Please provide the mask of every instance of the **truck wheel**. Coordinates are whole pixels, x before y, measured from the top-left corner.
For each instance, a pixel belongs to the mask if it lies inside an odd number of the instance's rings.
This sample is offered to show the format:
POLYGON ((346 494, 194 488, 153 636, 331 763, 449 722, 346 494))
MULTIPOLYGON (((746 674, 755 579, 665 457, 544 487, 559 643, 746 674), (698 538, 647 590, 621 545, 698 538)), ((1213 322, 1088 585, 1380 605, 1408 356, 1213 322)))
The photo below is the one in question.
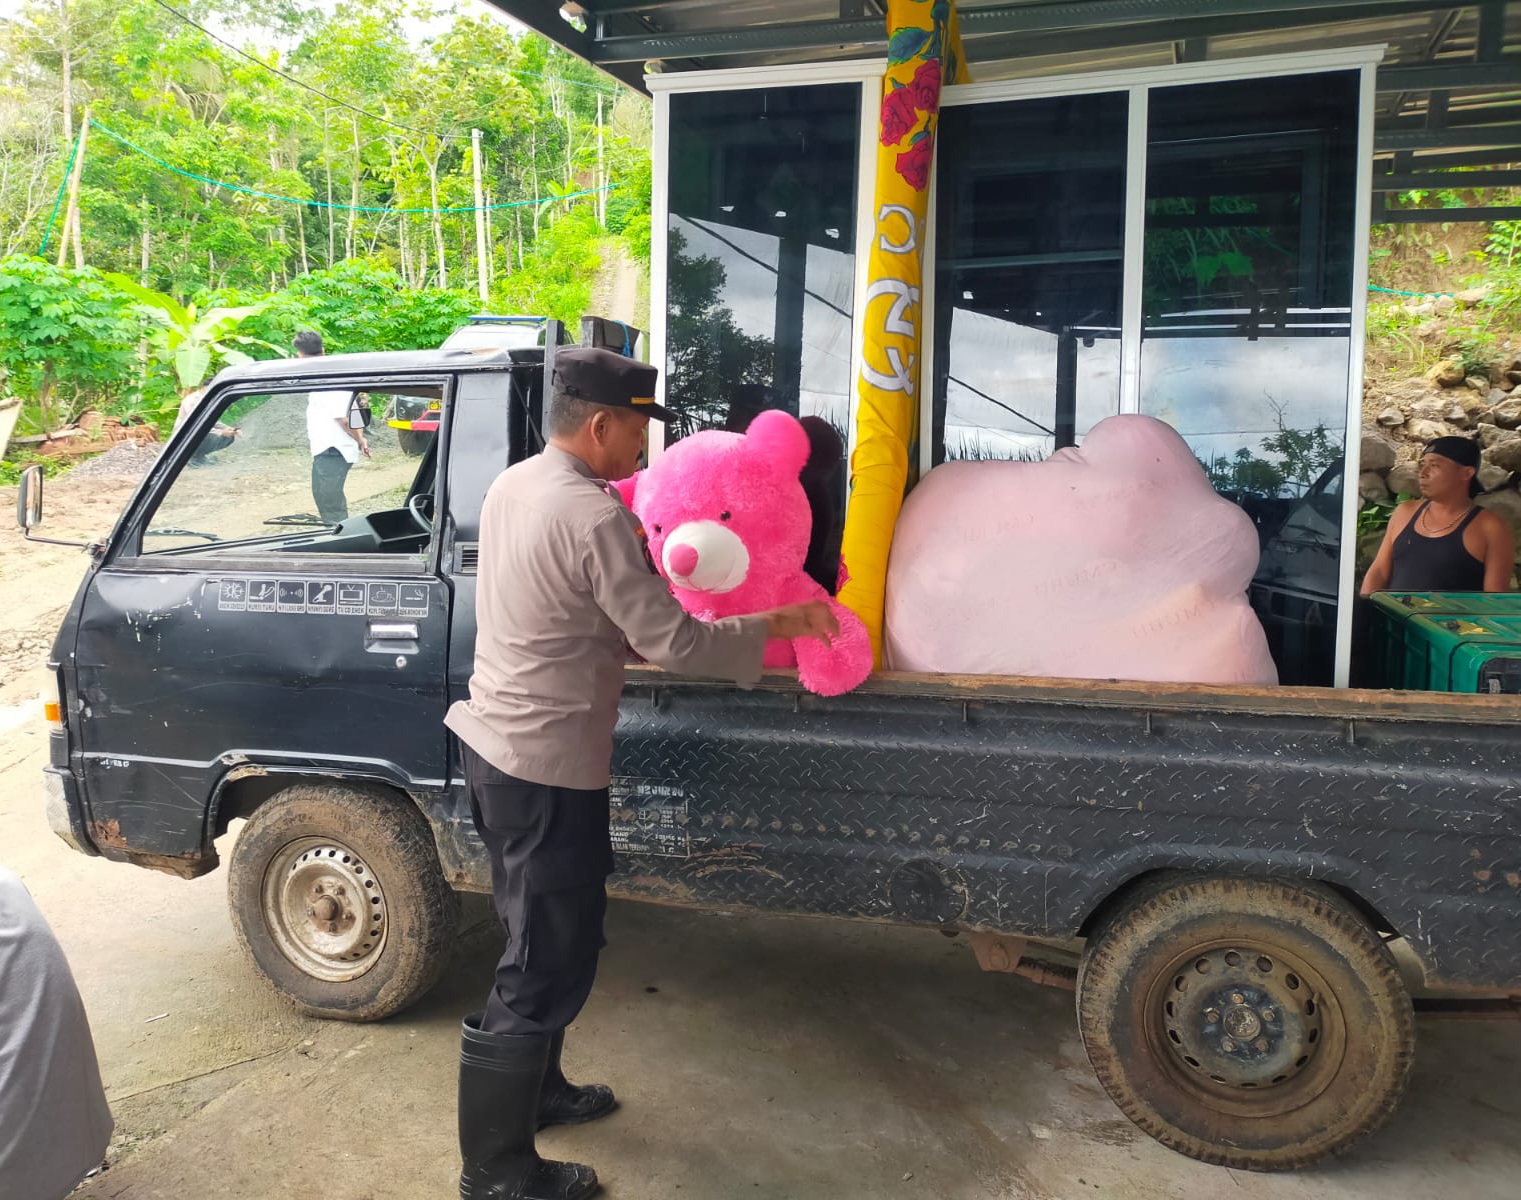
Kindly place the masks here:
POLYGON ((397 430, 398 445, 405 455, 415 457, 424 454, 434 434, 429 431, 397 430))
POLYGON ((411 804, 379 792, 351 786, 298 784, 279 792, 255 811, 233 846, 228 894, 237 938, 259 971, 304 1014, 318 1017, 357 1021, 379 1020, 404 1009, 433 986, 449 959, 459 920, 459 900, 443 877, 427 821, 411 804))
POLYGON ((1173 882, 1144 890, 1112 915, 1088 943, 1078 977, 1078 1018, 1085 1049, 1103 1087, 1128 1118, 1162 1144, 1196 1159, 1237 1169, 1270 1170, 1298 1168, 1344 1149, 1388 1118, 1405 1090, 1413 1057, 1414 1026, 1411 1002, 1390 953, 1368 924, 1329 891, 1285 883, 1214 878, 1173 882))

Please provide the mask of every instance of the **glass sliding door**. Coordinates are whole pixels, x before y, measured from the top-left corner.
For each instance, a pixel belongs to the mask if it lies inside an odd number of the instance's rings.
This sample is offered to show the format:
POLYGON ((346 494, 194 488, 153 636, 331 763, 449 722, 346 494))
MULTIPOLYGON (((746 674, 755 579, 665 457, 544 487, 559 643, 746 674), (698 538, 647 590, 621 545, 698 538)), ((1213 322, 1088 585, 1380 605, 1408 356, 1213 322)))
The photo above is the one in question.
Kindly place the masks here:
POLYGON ((704 428, 743 432, 758 412, 776 407, 803 419, 821 465, 805 478, 815 522, 807 569, 827 590, 834 591, 848 491, 846 455, 851 414, 857 209, 862 85, 849 82, 678 94, 669 96, 667 283, 665 326, 665 404, 675 414, 664 430, 665 445, 704 428))
POLYGON ((1257 525, 1264 551, 1252 594, 1285 683, 1332 683, 1340 549, 1340 508, 1350 364, 1359 72, 1346 72, 1155 88, 1149 92, 1139 410, 1172 424, 1188 442, 1220 494, 1238 503, 1257 525))
POLYGON ((667 253, 666 404, 678 415, 665 432, 668 443, 702 428, 744 428, 761 408, 781 408, 798 416, 819 415, 845 436, 850 410, 858 150, 862 87, 857 82, 671 95, 670 102, 669 216, 667 253))
POLYGON ((1042 459, 1056 448, 1075 444, 1092 425, 1118 409, 1128 96, 1115 93, 947 107, 941 116, 935 233, 933 393, 933 463, 959 459, 1042 459))

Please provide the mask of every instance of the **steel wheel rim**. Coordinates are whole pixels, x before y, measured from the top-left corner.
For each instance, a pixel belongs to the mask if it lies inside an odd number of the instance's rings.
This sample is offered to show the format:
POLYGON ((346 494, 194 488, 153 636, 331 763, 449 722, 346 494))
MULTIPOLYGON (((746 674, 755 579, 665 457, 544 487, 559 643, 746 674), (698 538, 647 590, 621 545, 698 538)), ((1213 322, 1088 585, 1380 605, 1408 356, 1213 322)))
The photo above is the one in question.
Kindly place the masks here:
POLYGON ((1339 1070, 1347 1048, 1344 1011, 1322 976, 1300 956, 1282 947, 1255 940, 1211 941, 1176 955, 1165 970, 1154 977, 1143 1004, 1145 1036, 1152 1059, 1170 1082, 1194 1100, 1224 1114, 1255 1118, 1277 1116, 1304 1107, 1326 1092, 1339 1070))
POLYGON ((359 977, 375 966, 385 948, 389 924, 387 902, 380 882, 368 865, 355 852, 334 839, 307 837, 288 843, 271 860, 264 874, 261 898, 264 919, 278 949, 294 965, 312 977, 331 982, 345 982, 359 977))

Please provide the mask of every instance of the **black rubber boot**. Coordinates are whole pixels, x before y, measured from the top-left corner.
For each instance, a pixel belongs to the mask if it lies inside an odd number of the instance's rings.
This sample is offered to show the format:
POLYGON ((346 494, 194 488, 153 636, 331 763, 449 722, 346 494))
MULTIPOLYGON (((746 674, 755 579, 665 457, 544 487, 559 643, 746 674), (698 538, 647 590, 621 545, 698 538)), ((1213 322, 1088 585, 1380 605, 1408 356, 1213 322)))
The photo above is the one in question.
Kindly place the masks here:
POLYGON ((539 1097, 550 1049, 550 1035, 517 1036, 485 1033, 479 1030, 480 1013, 463 1022, 458 1101, 459 1140, 463 1164, 459 1187, 462 1200, 584 1200, 598 1190, 597 1174, 587 1166, 543 1160, 535 1150, 534 1139, 539 1097))
POLYGON ((538 1126, 540 1130, 550 1126, 587 1123, 607 1115, 618 1106, 611 1088, 600 1084, 578 1086, 567 1082, 560 1064, 564 1041, 564 1030, 552 1035, 538 1107, 538 1126))

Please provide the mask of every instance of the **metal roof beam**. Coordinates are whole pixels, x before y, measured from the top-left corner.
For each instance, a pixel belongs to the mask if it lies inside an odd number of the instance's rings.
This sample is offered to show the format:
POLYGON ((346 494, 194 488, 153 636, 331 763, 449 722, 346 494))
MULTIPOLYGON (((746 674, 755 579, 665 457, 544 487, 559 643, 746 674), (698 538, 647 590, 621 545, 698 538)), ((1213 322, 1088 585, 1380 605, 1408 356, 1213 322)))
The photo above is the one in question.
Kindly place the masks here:
POLYGON ((1431 130, 1413 128, 1379 129, 1375 130, 1375 146, 1378 151, 1449 147, 1457 148, 1514 147, 1521 144, 1521 123, 1431 130))
MULTIPOLYGON (((1415 155, 1404 153, 1398 155, 1404 162, 1388 158, 1380 158, 1375 165, 1375 173, 1387 172, 1392 165, 1395 171, 1439 171, 1460 168, 1491 167, 1521 163, 1521 144, 1514 146, 1462 153, 1415 155)), ((1390 151, 1382 150, 1378 152, 1387 155, 1390 151)))
POLYGON ((1454 188, 1458 189, 1505 188, 1521 186, 1521 169, 1506 170, 1485 170, 1454 172, 1426 172, 1399 174, 1374 174, 1373 190, 1377 192, 1400 192, 1419 189, 1454 188))
POLYGON ((1468 208, 1409 209, 1386 209, 1373 215, 1373 223, 1382 224, 1489 222, 1499 220, 1513 220, 1521 218, 1521 206, 1485 206, 1468 208))
POLYGON ((526 26, 556 43, 571 53, 598 67, 621 82, 641 91, 645 90, 642 63, 630 66, 597 62, 593 56, 593 39, 559 16, 560 4, 555 0, 489 0, 493 5, 526 26))
POLYGON ((1504 49, 1506 4, 1494 0, 1488 0, 1479 6, 1479 26, 1476 51, 1476 57, 1481 62, 1494 62, 1503 55, 1504 49))
MULTIPOLYGON (((1521 122, 1521 104, 1511 101, 1449 111, 1441 104, 1433 104, 1431 120, 1421 115, 1396 119, 1381 119, 1376 126, 1381 131, 1403 131, 1427 128, 1466 130, 1507 123, 1521 122)), ((1444 98, 1446 93, 1435 93, 1434 99, 1444 98)))
MULTIPOLYGON (((1450 0, 1386 0, 1372 5, 1364 0, 1289 0, 1262 12, 1263 0, 1053 0, 1049 2, 1007 4, 960 11, 960 26, 972 60, 988 58, 978 43, 985 37, 1015 33, 1022 39, 1065 30, 1068 36, 1088 32, 1106 37, 1106 46, 1167 42, 1222 32, 1256 31, 1459 7, 1450 0)), ((593 61, 603 63, 792 52, 846 46, 875 46, 886 42, 885 24, 874 19, 797 21, 603 39, 593 47, 593 61)), ((495 0, 499 7, 515 8, 514 0, 495 0)), ((1061 53, 1066 47, 1042 48, 1038 53, 1061 53)))
POLYGON ((1238 15, 1202 16, 1186 19, 1143 22, 1094 28, 1081 28, 1046 34, 1006 33, 966 40, 967 55, 972 64, 1047 56, 1093 53, 1133 46, 1162 45, 1192 38, 1206 38, 1269 32, 1289 28, 1306 28, 1351 21, 1375 20, 1399 12, 1438 11, 1453 7, 1451 0, 1416 0, 1394 11, 1389 3, 1334 4, 1312 10, 1284 11, 1250 11, 1238 15))
POLYGON ((1377 87, 1380 92, 1414 92, 1471 88, 1484 89, 1521 86, 1521 56, 1507 61, 1491 63, 1446 63, 1429 65, 1381 67, 1377 73, 1377 87))
POLYGON ((604 16, 628 13, 638 13, 657 14, 661 11, 667 11, 712 4, 712 0, 578 0, 579 7, 591 16, 604 16))

